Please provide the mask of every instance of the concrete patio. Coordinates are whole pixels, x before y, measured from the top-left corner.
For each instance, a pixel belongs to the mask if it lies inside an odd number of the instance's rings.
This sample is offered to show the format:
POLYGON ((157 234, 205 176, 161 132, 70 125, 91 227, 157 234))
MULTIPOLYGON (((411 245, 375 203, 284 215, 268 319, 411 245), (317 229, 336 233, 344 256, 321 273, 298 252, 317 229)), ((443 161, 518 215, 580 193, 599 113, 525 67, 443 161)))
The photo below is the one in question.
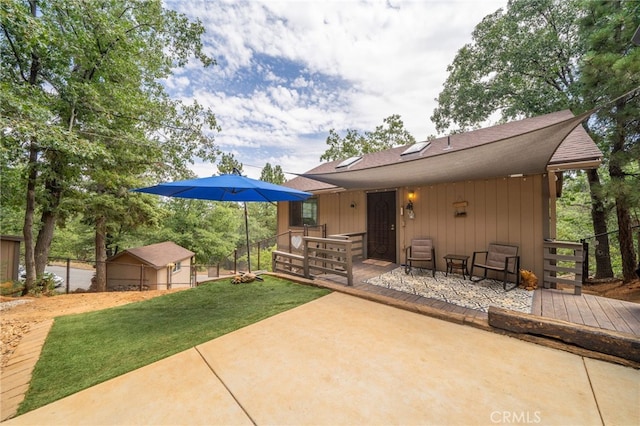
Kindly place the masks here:
POLYGON ((568 424, 640 424, 640 370, 587 358, 471 327, 466 327, 349 295, 335 292, 329 295, 73 395, 3 423, 9 425, 38 424, 409 424, 489 424, 512 423, 568 424))

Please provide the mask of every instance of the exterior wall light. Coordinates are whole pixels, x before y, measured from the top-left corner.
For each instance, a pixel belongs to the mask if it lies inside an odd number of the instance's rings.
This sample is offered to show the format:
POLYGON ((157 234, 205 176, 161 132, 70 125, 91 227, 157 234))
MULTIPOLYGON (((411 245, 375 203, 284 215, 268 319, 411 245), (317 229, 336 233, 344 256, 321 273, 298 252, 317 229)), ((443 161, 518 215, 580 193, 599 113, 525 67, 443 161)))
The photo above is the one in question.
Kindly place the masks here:
POLYGON ((415 217, 413 202, 415 198, 415 192, 413 191, 409 191, 408 194, 408 203, 406 206, 407 214, 409 218, 410 219, 414 219, 415 217))

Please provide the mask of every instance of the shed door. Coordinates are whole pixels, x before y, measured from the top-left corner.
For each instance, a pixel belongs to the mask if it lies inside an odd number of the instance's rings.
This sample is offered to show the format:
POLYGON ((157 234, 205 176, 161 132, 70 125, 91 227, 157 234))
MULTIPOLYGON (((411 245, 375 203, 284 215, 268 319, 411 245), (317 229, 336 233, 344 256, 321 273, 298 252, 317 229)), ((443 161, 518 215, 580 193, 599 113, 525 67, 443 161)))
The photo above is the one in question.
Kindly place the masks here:
POLYGON ((396 262, 396 191, 367 193, 367 243, 368 257, 371 258, 396 262))

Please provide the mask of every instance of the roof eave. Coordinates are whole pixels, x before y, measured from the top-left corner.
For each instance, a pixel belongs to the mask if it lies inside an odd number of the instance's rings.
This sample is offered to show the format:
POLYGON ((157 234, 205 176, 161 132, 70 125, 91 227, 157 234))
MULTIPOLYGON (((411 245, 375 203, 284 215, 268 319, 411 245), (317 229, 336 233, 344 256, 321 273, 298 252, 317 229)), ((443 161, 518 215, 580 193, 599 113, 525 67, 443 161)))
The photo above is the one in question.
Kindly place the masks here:
POLYGON ((599 167, 603 161, 600 157, 596 159, 592 159, 580 161, 550 164, 546 167, 548 172, 554 172, 576 170, 582 170, 595 169, 599 167))

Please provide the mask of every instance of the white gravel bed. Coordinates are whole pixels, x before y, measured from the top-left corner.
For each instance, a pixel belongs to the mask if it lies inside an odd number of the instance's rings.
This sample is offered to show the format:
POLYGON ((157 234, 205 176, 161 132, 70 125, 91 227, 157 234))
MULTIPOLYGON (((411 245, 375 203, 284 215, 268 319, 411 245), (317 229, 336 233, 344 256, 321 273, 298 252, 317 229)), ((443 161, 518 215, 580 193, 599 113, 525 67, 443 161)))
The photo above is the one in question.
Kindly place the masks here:
POLYGON ((503 308, 526 313, 531 313, 533 296, 534 292, 519 288, 508 291, 503 290, 503 282, 489 279, 475 283, 456 274, 449 274, 447 278, 443 272, 436 272, 436 277, 432 278, 431 271, 414 268, 411 274, 406 274, 403 268, 397 268, 380 276, 369 279, 367 283, 429 298, 440 300, 467 308, 488 312, 488 307, 492 305, 503 308))

